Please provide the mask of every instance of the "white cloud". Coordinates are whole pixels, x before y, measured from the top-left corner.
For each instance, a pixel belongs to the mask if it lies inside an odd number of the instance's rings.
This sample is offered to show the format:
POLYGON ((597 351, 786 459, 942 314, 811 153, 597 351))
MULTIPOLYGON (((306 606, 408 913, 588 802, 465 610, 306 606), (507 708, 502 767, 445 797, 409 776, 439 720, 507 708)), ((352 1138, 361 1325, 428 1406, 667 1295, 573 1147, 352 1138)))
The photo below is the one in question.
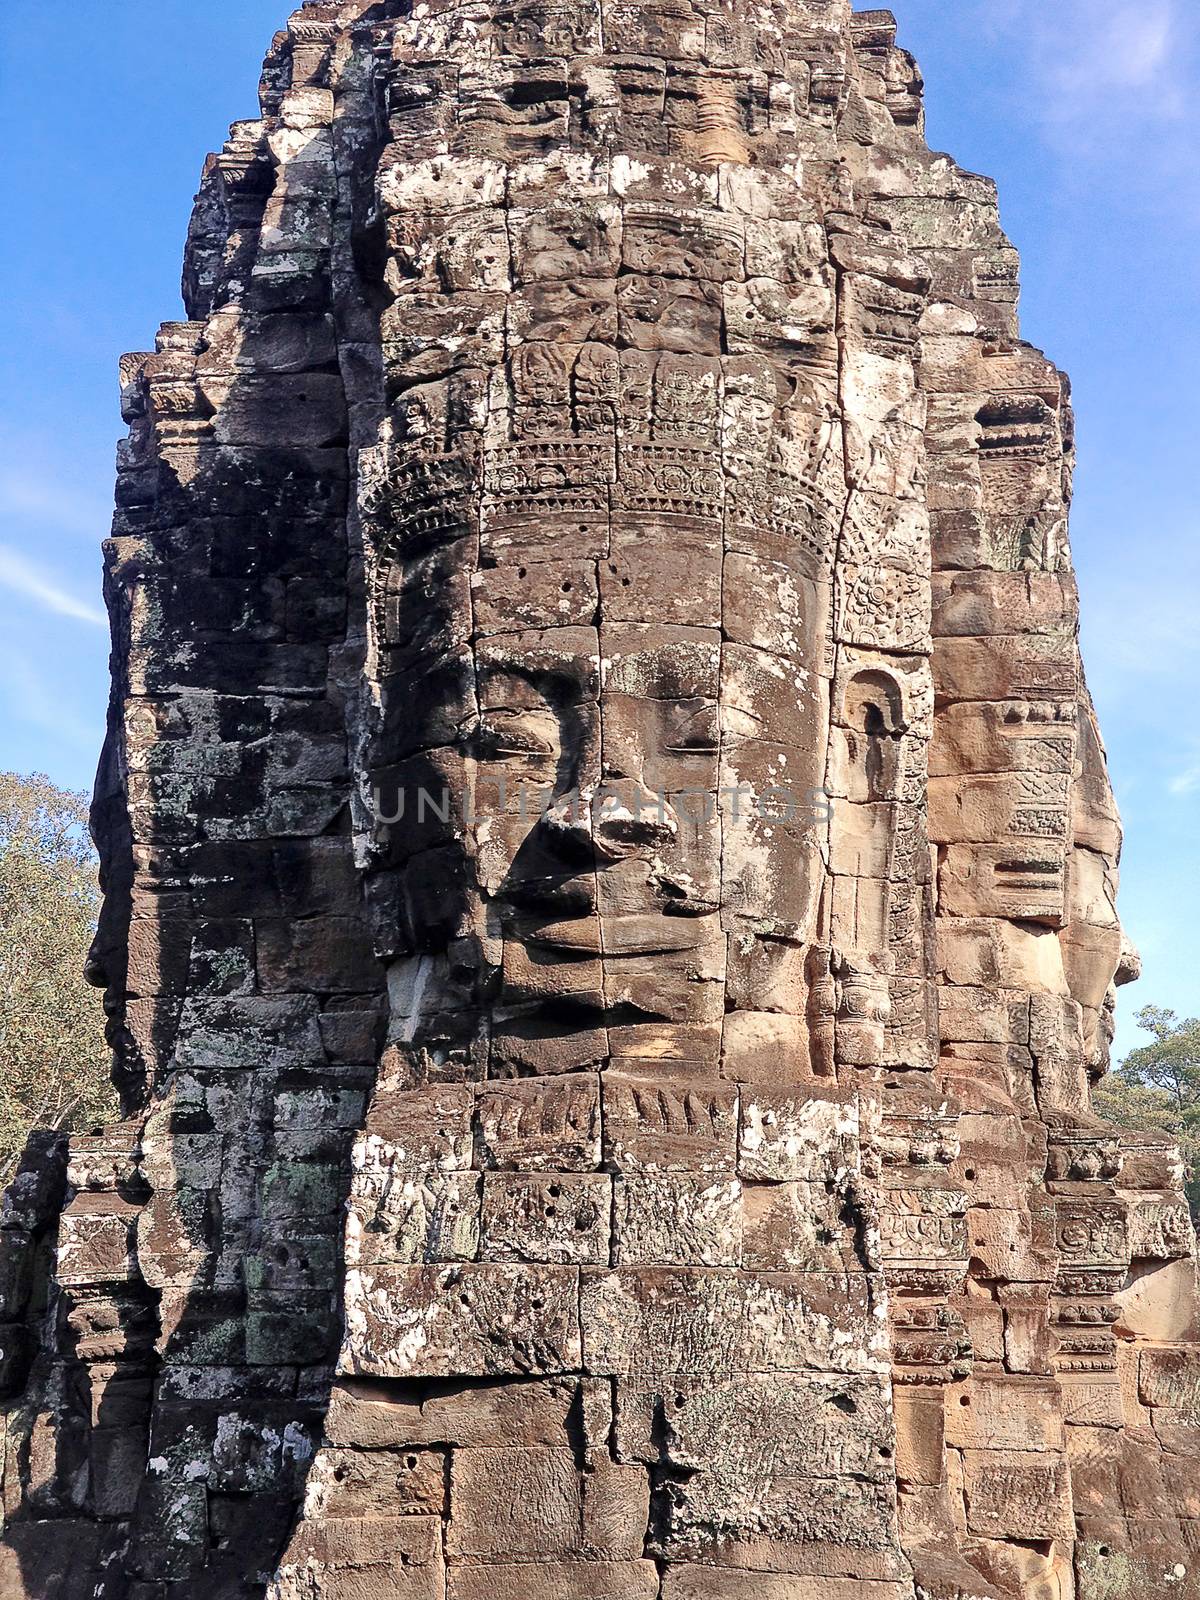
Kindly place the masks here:
MULTIPOLYGON (((14 649, 0 650, 0 697, 12 722, 39 729, 94 762, 104 735, 103 715, 90 720, 77 700, 59 687, 48 685, 43 674, 14 649)), ((39 756, 39 766, 50 765, 39 756)), ((74 784, 79 785, 78 777, 69 780, 74 784)))
POLYGON ((1174 0, 1144 0, 1140 5, 1112 4, 1107 7, 1068 5, 1060 11, 1057 22, 1043 18, 1039 34, 1044 67, 1065 92, 1089 99, 1109 89, 1144 89, 1155 83, 1169 66, 1178 25, 1174 0))
POLYGON ((107 625, 107 618, 101 609, 78 598, 59 585, 52 577, 40 571, 22 555, 9 547, 0 545, 0 585, 48 611, 92 626, 103 627, 107 625))
POLYGON ((1049 6, 1042 0, 1021 0, 999 9, 988 0, 979 10, 991 32, 1011 39, 1027 56, 1036 90, 1035 114, 1043 123, 1064 129, 1076 156, 1084 149, 1136 148, 1145 129, 1168 122, 1181 124, 1191 111, 1200 74, 1196 53, 1200 40, 1200 14, 1185 0, 1060 0, 1049 6))
POLYGON ((96 538, 103 535, 110 514, 106 508, 82 493, 48 482, 48 474, 44 472, 32 473, 9 469, 0 472, 0 516, 44 523, 67 532, 96 538))
POLYGON ((1168 792, 1174 796, 1181 797, 1200 792, 1200 760, 1171 779, 1168 785, 1168 792))
POLYGON ((1089 685, 1099 704, 1113 715, 1117 708, 1135 708, 1140 722, 1148 722, 1152 712, 1163 712, 1174 718, 1182 674, 1197 671, 1200 646, 1194 620, 1200 592, 1181 586, 1182 592, 1174 605, 1164 600, 1156 606, 1152 596, 1132 592, 1124 608, 1116 599, 1099 592, 1085 594, 1083 609, 1083 655, 1089 685))

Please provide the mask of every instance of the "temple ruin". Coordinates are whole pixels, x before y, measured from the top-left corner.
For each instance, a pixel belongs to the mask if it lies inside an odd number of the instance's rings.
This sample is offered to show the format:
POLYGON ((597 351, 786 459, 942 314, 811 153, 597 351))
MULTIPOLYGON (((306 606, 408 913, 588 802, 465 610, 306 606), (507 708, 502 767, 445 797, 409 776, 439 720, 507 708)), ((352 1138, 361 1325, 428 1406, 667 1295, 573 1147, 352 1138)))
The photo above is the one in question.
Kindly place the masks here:
POLYGON ((321 0, 296 11, 267 54, 260 108, 206 164, 184 265, 186 316, 121 365, 125 439, 105 578, 114 638, 111 716, 94 809, 107 900, 89 974, 104 990, 126 1121, 86 1137, 35 1136, 0 1218, 1 1596, 25 1600, 1200 1600, 1200 1352, 1194 1235, 1169 1141, 1111 1129, 1091 1115, 1091 1086, 1107 1071, 1115 987, 1137 975, 1115 908, 1121 828, 1081 664, 1068 524, 1074 440, 1067 379, 1018 335, 1018 257, 999 226, 995 187, 925 144, 921 76, 888 11, 852 12, 846 0, 321 0))

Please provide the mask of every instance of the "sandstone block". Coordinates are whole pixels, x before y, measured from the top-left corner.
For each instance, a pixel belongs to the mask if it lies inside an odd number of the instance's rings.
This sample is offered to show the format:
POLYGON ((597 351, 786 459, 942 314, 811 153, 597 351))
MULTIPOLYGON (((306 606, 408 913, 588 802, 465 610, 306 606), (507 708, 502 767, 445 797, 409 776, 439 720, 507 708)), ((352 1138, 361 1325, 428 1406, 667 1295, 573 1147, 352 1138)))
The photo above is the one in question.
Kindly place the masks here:
POLYGON ((902 1580, 890 1581, 822 1576, 805 1578, 789 1573, 739 1572, 713 1566, 688 1565, 669 1571, 664 1590, 664 1600, 905 1600, 905 1585, 902 1580))
POLYGON ((747 1268, 765 1272, 805 1272, 855 1271, 862 1263, 855 1216, 851 1214, 844 1189, 830 1192, 824 1184, 793 1182, 745 1186, 742 1197, 743 1229, 742 1262, 747 1268))
POLYGON ((480 1156, 485 1168, 531 1171, 591 1171, 600 1166, 600 1093, 597 1079, 590 1076, 561 1082, 496 1084, 479 1093, 478 1107, 480 1156))
POLYGON ((735 1168, 738 1119, 738 1091, 732 1086, 691 1082, 683 1078, 640 1079, 606 1073, 603 1086, 605 1159, 624 1175, 681 1172, 731 1177, 735 1168))
POLYGON ((312 1600, 313 1595, 341 1600, 444 1600, 446 1575, 443 1559, 440 1519, 434 1517, 368 1518, 341 1516, 326 1523, 302 1522, 292 1536, 270 1594, 272 1600, 312 1600))
POLYGON ((463 1450, 454 1453, 451 1477, 451 1514, 446 1543, 452 1563, 534 1561, 542 1564, 576 1560, 633 1561, 641 1557, 649 1515, 650 1477, 643 1468, 617 1466, 601 1454, 584 1474, 572 1450, 507 1449, 463 1450))
POLYGON ((655 1600, 659 1593, 659 1573, 653 1561, 637 1560, 617 1563, 598 1561, 455 1567, 450 1570, 448 1592, 451 1600, 655 1600))
POLYGON ((792 1095, 745 1091, 740 1136, 738 1171, 744 1180, 776 1182, 792 1181, 823 1182, 858 1168, 859 1111, 853 1103, 807 1091, 792 1095))
POLYGON ((620 1384, 615 1437, 619 1459, 653 1464, 665 1455, 669 1464, 685 1473, 716 1474, 730 1494, 735 1493, 719 1459, 727 1447, 753 1466, 744 1488, 736 1490, 749 1507, 776 1475, 837 1478, 845 1473, 884 1482, 892 1473, 893 1431, 885 1389, 879 1379, 848 1378, 830 1379, 806 1375, 764 1374, 717 1380, 679 1373, 653 1385, 635 1377, 620 1384))
POLYGON ((612 1424, 612 1392, 607 1382, 562 1378, 477 1385, 469 1382, 430 1382, 418 1386, 358 1380, 340 1381, 333 1388, 326 1424, 328 1442, 350 1448, 402 1450, 414 1446, 485 1448, 520 1447, 565 1449, 573 1438, 580 1418, 586 1440, 591 1444, 606 1440, 612 1424))
POLYGON ((480 1377, 495 1374, 561 1373, 581 1367, 577 1271, 571 1268, 486 1264, 443 1268, 427 1266, 362 1268, 348 1272, 345 1292, 347 1329, 338 1371, 350 1376, 406 1378, 480 1377))
POLYGON ((423 1169, 401 1170, 397 1173, 356 1177, 350 1199, 346 1238, 346 1259, 360 1265, 436 1262, 474 1261, 480 1252, 482 1184, 479 1174, 423 1169))
POLYGON ((305 1488, 320 1518, 331 1520, 400 1516, 441 1517, 446 1509, 448 1457, 445 1453, 413 1448, 398 1450, 323 1449, 315 1460, 305 1488))
POLYGON ((1140 1356, 1138 1393, 1142 1403, 1182 1413, 1186 1416, 1200 1415, 1200 1353, 1193 1350, 1147 1350, 1142 1351, 1140 1356))
POLYGON ((967 1450, 964 1454, 964 1465, 968 1528, 972 1533, 1004 1539, 1071 1541, 1074 1525, 1069 1471, 1064 1457, 1051 1453, 967 1450))
POLYGON ((1058 1409, 1058 1392, 1053 1382, 979 1375, 965 1385, 954 1385, 946 1392, 946 1440, 957 1447, 1001 1450, 1062 1452, 1065 1448, 1065 1439, 1058 1409))
POLYGON ((607 1274, 585 1268, 580 1296, 586 1370, 629 1377, 658 1370, 726 1378, 736 1371, 747 1373, 818 1370, 866 1374, 878 1368, 882 1345, 867 1279, 859 1274, 713 1274, 695 1269, 624 1269, 607 1274))
POLYGON ((624 1267, 639 1264, 699 1266, 737 1266, 742 1263, 742 1188, 737 1179, 673 1173, 648 1173, 617 1178, 613 1219, 613 1264, 624 1267))
POLYGON ((481 1261, 539 1262, 566 1265, 603 1265, 609 1262, 612 1233, 613 1191, 611 1180, 605 1175, 487 1173, 484 1180, 480 1240, 481 1261))

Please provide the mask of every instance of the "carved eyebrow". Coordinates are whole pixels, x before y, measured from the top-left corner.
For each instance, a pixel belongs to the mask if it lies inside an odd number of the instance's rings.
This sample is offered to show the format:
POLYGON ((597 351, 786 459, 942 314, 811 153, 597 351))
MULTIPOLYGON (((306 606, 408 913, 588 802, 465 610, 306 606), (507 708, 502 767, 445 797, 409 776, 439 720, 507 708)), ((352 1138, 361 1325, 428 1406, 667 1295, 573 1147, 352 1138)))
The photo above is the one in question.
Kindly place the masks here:
POLYGON ((511 663, 485 662, 478 664, 477 677, 480 685, 506 679, 523 685, 541 695, 550 710, 562 703, 573 703, 579 700, 587 682, 587 669, 583 667, 573 671, 564 663, 561 667, 539 669, 516 662, 511 663))
POLYGON ((555 754, 556 742, 539 732, 536 725, 539 721, 544 725, 553 720, 549 713, 516 709, 483 711, 477 723, 467 730, 466 742, 475 753, 555 754))

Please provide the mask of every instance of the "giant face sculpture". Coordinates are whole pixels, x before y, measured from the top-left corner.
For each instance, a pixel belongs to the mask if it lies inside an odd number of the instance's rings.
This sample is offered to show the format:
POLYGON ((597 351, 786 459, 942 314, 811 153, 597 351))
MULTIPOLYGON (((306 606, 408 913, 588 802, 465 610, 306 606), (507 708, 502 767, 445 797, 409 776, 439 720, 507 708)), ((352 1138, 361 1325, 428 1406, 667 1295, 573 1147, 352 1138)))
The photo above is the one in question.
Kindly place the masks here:
POLYGON ((1133 974, 1114 907, 1120 831, 1081 671, 1067 540, 1072 418, 1060 374, 1017 336, 1015 267, 990 186, 925 147, 917 75, 888 14, 833 0, 515 1, 318 0, 275 41, 255 121, 208 166, 186 266, 190 316, 124 369, 130 430, 108 578, 118 640, 109 750, 97 810, 110 898, 91 974, 106 985, 130 1100, 148 1079, 146 1115, 73 1148, 65 1211, 35 1158, 5 1216, 0 1383, 18 1393, 4 1479, 33 1594, 68 1580, 93 1591, 259 1596, 302 1503, 272 1595, 440 1600, 906 1600, 913 1591, 1097 1600, 1119 1566, 1147 1585, 1198 1540, 1184 1473, 1175 1524, 1128 1509, 1116 1485, 1168 1482, 1155 1445, 1194 1454, 1193 1236, 1163 1142, 1121 1141, 1089 1115, 1089 1079, 1104 1069, 1112 977, 1133 974), (53 1250, 54 1318, 34 1289, 53 1250))
MULTIPOLYGON (((357 461, 370 633, 359 740, 365 882, 392 996, 388 1050, 356 1159, 348 1228, 343 1390, 357 1405, 365 1378, 420 1396, 439 1383, 478 1385, 521 1409, 514 1378, 581 1383, 587 1440, 613 1475, 613 1526, 570 1536, 544 1526, 529 1484, 462 1487, 457 1515, 506 1525, 480 1537, 497 1561, 616 1557, 690 1562, 721 1541, 732 1565, 753 1565, 762 1539, 789 1547, 787 1563, 890 1573, 894 1531, 879 1248, 860 1144, 865 1072, 930 1065, 928 861, 920 811, 930 721, 928 523, 920 498, 912 324, 919 291, 850 273, 841 302, 816 198, 785 173, 742 165, 729 108, 707 106, 709 132, 681 161, 642 169, 602 150, 456 162, 399 152, 377 185, 392 246, 382 327, 389 416, 357 461), (858 1472, 850 1532, 822 1476, 858 1472), (846 361, 838 321, 865 321, 873 339, 846 361), (610 1451, 614 1389, 631 1426, 610 1451), (675 1442, 660 1459, 658 1413, 670 1406, 675 1442), (745 1460, 745 1470, 698 1470, 705 1455, 745 1460), (845 427, 845 385, 856 391, 856 427, 845 427), (801 1472, 803 1514, 782 1485, 801 1472)), ((962 1245, 937 1219, 939 1285, 962 1245)))
MULTIPOLYGON (((832 299, 824 253, 804 256, 798 221, 787 328, 742 337, 724 354, 722 305, 744 311, 745 218, 714 203, 697 204, 689 211, 583 194, 568 207, 531 195, 515 252, 493 239, 487 273, 507 289, 504 330, 457 321, 459 294, 441 296, 433 334, 393 371, 392 441, 368 459, 376 717, 366 742, 376 818, 371 865, 382 920, 408 932, 398 969, 422 974, 421 1017, 401 1013, 411 1044, 426 1036, 430 1018, 454 1012, 462 1055, 493 1076, 577 1070, 615 1060, 674 1062, 704 1078, 719 1074, 731 937, 789 972, 764 1010, 804 1017, 806 953, 818 942, 829 833, 825 792, 832 670, 833 546, 845 506, 832 299)), ((458 212, 426 216, 428 271, 470 227, 458 212)), ((410 327, 422 296, 417 282, 402 284, 391 315, 410 327)), ((426 204, 438 182, 425 172, 426 204)))

